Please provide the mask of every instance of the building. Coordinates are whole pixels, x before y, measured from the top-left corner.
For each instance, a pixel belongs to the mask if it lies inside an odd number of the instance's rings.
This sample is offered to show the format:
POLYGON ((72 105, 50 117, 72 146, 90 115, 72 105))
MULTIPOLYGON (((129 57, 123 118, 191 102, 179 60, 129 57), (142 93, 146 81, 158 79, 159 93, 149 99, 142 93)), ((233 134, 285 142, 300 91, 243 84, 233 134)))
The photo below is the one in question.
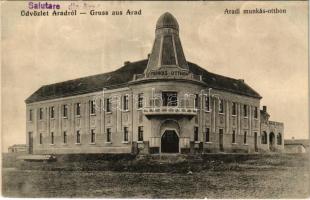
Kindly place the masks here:
POLYGON ((226 77, 212 73, 193 63, 186 61, 179 36, 179 25, 175 18, 169 13, 165 13, 157 20, 154 45, 148 58, 137 62, 125 62, 121 68, 111 72, 43 86, 26 99, 27 129, 27 145, 30 153, 39 154, 96 153, 137 153, 146 154, 169 153, 241 152, 256 152, 275 151, 283 149, 283 124, 269 121, 269 116, 266 110, 260 111, 260 101, 262 97, 242 80, 226 77), (275 142, 276 136, 280 142, 275 142))
POLYGON ((27 148, 26 144, 15 144, 13 145, 8 147, 8 152, 11 153, 25 153, 27 152, 27 148))
POLYGON ((297 139, 291 138, 293 139, 284 140, 284 147, 285 153, 305 153, 309 152, 310 146, 310 144, 309 139, 297 139))

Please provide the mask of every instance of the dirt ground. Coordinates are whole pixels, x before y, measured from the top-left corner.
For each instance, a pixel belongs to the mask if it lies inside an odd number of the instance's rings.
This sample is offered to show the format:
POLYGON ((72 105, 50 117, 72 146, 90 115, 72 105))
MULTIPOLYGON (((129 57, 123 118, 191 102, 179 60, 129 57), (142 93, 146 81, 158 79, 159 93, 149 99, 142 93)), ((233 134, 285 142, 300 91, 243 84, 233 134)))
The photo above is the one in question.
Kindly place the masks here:
MULTIPOLYGON (((91 170, 75 165, 77 170, 70 168, 62 168, 26 169, 10 167, 4 167, 2 171, 2 195, 8 197, 82 197, 145 198, 304 198, 309 197, 310 188, 309 179, 310 170, 308 163, 308 157, 298 155, 284 156, 253 156, 239 157, 235 159, 227 159, 229 155, 224 157, 211 155, 206 159, 185 164, 192 166, 191 170, 193 174, 189 174, 180 167, 184 164, 183 160, 180 165, 173 165, 169 162, 165 165, 170 171, 163 167, 163 172, 146 172, 138 167, 141 163, 129 164, 136 165, 133 170, 120 169, 116 170, 91 170)), ((159 160, 152 166, 156 167, 156 163, 162 164, 166 161, 159 160)), ((118 161, 117 164, 123 163, 118 161)))

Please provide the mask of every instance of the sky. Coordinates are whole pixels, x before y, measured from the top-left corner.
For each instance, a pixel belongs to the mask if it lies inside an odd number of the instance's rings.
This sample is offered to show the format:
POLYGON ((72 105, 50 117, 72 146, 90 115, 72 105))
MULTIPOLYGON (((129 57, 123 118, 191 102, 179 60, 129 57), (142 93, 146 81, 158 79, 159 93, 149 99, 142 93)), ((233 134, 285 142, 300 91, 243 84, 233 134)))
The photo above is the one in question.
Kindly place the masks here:
MULTIPOLYGON (((168 11, 176 17, 180 27, 180 36, 186 59, 201 66, 209 71, 234 78, 242 79, 262 95, 261 106, 266 105, 272 120, 284 122, 285 129, 284 138, 308 138, 308 41, 307 2, 296 1, 232 2, 100 2, 74 2, 79 6, 93 6, 99 11, 127 10, 141 10, 143 15, 135 16, 126 15, 118 16, 90 16, 86 8, 87 15, 73 16, 21 17, 20 12, 27 9, 27 2, 2 2, 1 9, 1 121, 2 151, 6 151, 9 145, 26 143, 26 123, 25 104, 24 100, 37 90, 40 86, 81 77, 112 71, 122 66, 125 61, 135 61, 146 59, 151 50, 155 36, 155 24, 160 15, 168 11), (286 9, 286 14, 278 14, 224 15, 225 8, 232 9, 279 8, 286 9)), ((71 2, 61 2, 61 9, 67 9, 71 2)))

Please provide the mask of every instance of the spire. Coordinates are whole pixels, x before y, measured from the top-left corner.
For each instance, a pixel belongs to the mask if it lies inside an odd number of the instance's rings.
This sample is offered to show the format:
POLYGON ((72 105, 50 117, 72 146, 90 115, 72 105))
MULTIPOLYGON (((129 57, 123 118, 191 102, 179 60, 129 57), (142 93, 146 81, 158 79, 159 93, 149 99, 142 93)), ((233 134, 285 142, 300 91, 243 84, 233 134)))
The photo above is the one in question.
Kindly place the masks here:
POLYGON ((179 26, 177 21, 173 15, 167 12, 160 16, 156 24, 155 39, 150 57, 149 58, 147 67, 145 72, 148 72, 162 68, 169 67, 174 67, 178 68, 182 70, 188 70, 188 66, 184 55, 181 43, 179 36, 179 26))

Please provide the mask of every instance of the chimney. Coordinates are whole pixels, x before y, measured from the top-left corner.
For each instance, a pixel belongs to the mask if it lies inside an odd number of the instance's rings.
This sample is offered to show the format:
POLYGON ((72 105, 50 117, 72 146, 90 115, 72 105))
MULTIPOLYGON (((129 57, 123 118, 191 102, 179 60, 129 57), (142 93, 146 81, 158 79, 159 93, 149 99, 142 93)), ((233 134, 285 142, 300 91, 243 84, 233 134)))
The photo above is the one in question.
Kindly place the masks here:
POLYGON ((238 80, 244 83, 244 79, 240 79, 238 80))
POLYGON ((150 57, 150 52, 147 56, 148 60, 150 57))
POLYGON ((263 106, 263 111, 266 112, 267 112, 267 106, 263 106))
POLYGON ((126 61, 125 60, 124 65, 126 65, 130 64, 130 61, 126 61))

